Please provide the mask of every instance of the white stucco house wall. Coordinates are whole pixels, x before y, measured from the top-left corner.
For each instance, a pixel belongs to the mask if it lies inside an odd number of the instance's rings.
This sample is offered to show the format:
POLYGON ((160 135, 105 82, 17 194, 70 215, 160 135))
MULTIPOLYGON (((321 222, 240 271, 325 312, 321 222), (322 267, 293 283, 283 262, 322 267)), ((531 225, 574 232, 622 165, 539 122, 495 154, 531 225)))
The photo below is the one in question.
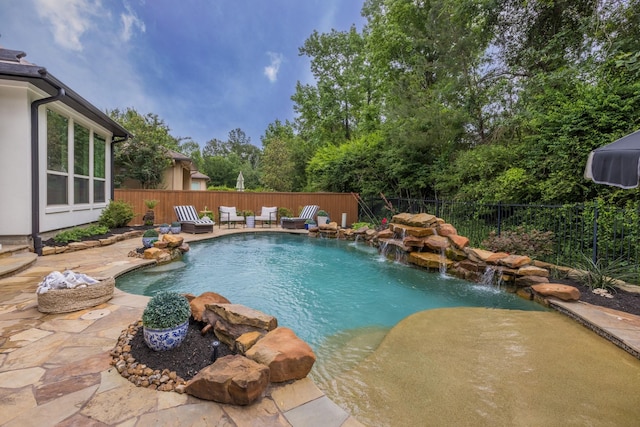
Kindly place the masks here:
POLYGON ((130 137, 129 132, 53 76, 43 67, 27 62, 25 52, 0 48, 0 243, 29 243, 40 255, 42 235, 57 230, 90 223, 96 221, 103 209, 113 197, 112 173, 113 169, 113 145, 130 137))

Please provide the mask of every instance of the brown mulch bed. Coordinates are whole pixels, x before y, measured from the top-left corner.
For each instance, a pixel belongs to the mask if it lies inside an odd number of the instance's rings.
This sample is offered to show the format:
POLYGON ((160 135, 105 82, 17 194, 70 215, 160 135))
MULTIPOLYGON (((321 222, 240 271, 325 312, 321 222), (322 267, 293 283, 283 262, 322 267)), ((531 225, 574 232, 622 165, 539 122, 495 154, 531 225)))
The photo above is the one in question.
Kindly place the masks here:
MULTIPOLYGON (((211 331, 203 336, 200 331, 204 324, 190 319, 187 336, 178 348, 172 350, 157 352, 149 348, 144 341, 142 327, 130 341, 131 349, 130 353, 138 363, 144 364, 153 369, 168 369, 176 372, 178 376, 188 381, 201 370, 212 363, 213 341, 217 339, 211 331)), ((234 354, 228 346, 220 342, 217 353, 218 358, 228 355, 234 354)))
POLYGON ((619 288, 610 291, 614 298, 609 298, 593 293, 590 287, 571 279, 550 279, 552 282, 565 284, 576 287, 581 292, 580 300, 587 303, 617 310, 640 316, 640 293, 626 291, 619 288))
MULTIPOLYGON (((123 234, 130 231, 140 230, 144 230, 149 229, 155 227, 149 226, 128 226, 124 227, 111 229, 107 233, 99 235, 94 235, 87 237, 82 237, 79 241, 91 241, 95 240, 104 239, 116 235, 123 234)), ((42 241, 43 246, 56 247, 67 246, 68 243, 57 242, 52 238, 42 241)))

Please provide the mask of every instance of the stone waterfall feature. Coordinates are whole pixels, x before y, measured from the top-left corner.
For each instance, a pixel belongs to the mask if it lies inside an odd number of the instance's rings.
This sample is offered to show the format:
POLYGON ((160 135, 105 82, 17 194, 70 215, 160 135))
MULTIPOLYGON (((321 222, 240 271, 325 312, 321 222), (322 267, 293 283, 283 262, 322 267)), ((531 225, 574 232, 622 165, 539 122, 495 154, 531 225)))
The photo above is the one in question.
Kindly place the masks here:
POLYGON ((545 294, 543 290, 548 288, 536 285, 548 285, 550 264, 534 261, 529 256, 499 252, 495 252, 469 247, 469 238, 458 235, 456 228, 442 219, 427 213, 412 214, 402 213, 393 216, 387 229, 378 231, 365 227, 357 230, 341 228, 334 222, 309 229, 309 236, 363 241, 379 248, 382 255, 399 262, 404 262, 471 281, 504 287, 507 291, 514 292, 527 299, 536 299, 545 304, 545 296, 554 296, 568 301, 580 299, 576 288, 553 284, 554 295, 545 294), (572 288, 560 293, 559 288, 572 288))

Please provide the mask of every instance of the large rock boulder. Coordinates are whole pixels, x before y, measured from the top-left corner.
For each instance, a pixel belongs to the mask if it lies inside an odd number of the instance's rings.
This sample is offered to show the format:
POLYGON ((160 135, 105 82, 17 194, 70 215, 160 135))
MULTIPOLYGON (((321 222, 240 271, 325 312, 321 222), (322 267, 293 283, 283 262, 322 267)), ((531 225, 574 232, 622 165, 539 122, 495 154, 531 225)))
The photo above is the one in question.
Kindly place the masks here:
POLYGON ((209 304, 221 303, 226 304, 231 303, 228 299, 221 295, 214 292, 206 292, 194 298, 190 301, 191 311, 193 316, 195 320, 199 321, 203 321, 203 314, 206 309, 206 305, 209 304))
POLYGON ((438 218, 433 215, 425 213, 421 213, 412 216, 406 221, 407 225, 426 228, 434 226, 438 224, 438 218))
POLYGON ((449 259, 438 254, 427 252, 411 252, 409 256, 408 262, 422 267, 433 269, 439 269, 441 265, 445 266, 448 271, 453 265, 453 261, 449 259))
POLYGON ((393 233, 402 237, 406 236, 425 237, 430 236, 436 234, 436 233, 434 228, 416 227, 402 224, 397 224, 391 223, 389 228, 393 233))
POLYGON ((261 364, 240 355, 230 355, 221 358, 211 365, 203 369, 186 384, 185 392, 201 399, 236 405, 246 405, 250 404, 262 396, 269 383, 269 368, 261 364))
POLYGON ((446 223, 438 225, 437 230, 438 235, 442 236, 446 236, 457 235, 457 231, 455 227, 449 223, 446 223))
MULTIPOLYGON (((447 236, 448 238, 456 249, 461 250, 467 247, 468 247, 469 243, 470 243, 468 238, 463 236, 460 236, 456 234, 457 235, 449 235, 447 236)), ((464 257, 466 257, 466 254, 464 254, 464 257)))
POLYGON ((262 334, 271 330, 277 327, 277 319, 260 311, 241 305, 233 304, 213 303, 215 304, 205 304, 206 309, 202 314, 203 321, 210 324, 214 327, 214 332, 217 338, 232 348, 235 348, 237 339, 242 335, 249 332, 256 331, 262 334))
POLYGON ((180 247, 183 243, 184 242, 184 238, 180 236, 176 235, 169 234, 165 234, 163 235, 162 236, 162 242, 166 242, 167 243, 167 247, 172 248, 176 248, 180 247))
POLYGON ((424 246, 432 250, 437 251, 445 250, 450 246, 450 242, 448 238, 442 236, 435 235, 427 237, 424 241, 424 246))
POLYGON ((521 255, 510 255, 506 257, 499 260, 499 263, 510 268, 518 268, 531 263, 530 257, 521 255))
POLYGON ((207 305, 207 309, 212 311, 226 321, 232 324, 240 324, 254 327, 269 331, 277 327, 277 319, 273 316, 264 313, 260 311, 238 304, 221 304, 217 303, 207 305))
POLYGON ((380 238, 385 238, 390 239, 388 238, 393 238, 393 231, 389 229, 385 229, 378 232, 377 237, 380 238))
POLYGON ((549 283, 549 282, 548 278, 540 276, 520 276, 522 277, 517 277, 515 281, 515 285, 521 287, 530 286, 538 284, 542 284, 549 283))
POLYGON ((242 354, 245 354, 258 340, 262 338, 263 334, 257 331, 252 331, 244 334, 237 338, 235 342, 235 349, 242 354))
POLYGON ((529 265, 525 265, 527 266, 522 267, 517 270, 516 274, 520 276, 536 276, 547 277, 549 276, 549 272, 547 269, 529 265))
POLYGON ((558 298, 565 301, 576 301, 580 299, 580 291, 576 288, 572 286, 560 284, 552 283, 545 284, 539 284, 531 286, 531 289, 538 294, 546 297, 551 296, 558 298))
POLYGON ((305 378, 310 371, 316 359, 316 357, 309 345, 298 337, 295 334, 291 329, 283 327, 278 327, 267 334, 246 352, 246 357, 269 367, 271 382, 283 382, 305 378))
POLYGON ((508 258, 509 254, 502 252, 495 252, 484 250, 477 248, 472 248, 468 247, 463 250, 471 260, 478 262, 484 262, 488 264, 492 264, 497 265, 503 259, 508 258))

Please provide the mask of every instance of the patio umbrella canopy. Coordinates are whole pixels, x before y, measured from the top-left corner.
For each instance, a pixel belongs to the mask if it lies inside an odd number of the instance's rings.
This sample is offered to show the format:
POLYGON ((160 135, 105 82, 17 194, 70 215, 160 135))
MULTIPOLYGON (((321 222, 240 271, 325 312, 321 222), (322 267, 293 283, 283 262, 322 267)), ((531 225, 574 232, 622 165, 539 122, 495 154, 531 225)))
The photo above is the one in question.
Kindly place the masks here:
POLYGON ((597 183, 609 185, 627 189, 638 187, 640 175, 640 130, 639 130, 612 143, 592 151, 589 156, 584 174, 585 178, 590 179, 597 183))
POLYGON ((241 170, 238 176, 236 186, 236 190, 241 192, 244 191, 244 180, 241 170))

